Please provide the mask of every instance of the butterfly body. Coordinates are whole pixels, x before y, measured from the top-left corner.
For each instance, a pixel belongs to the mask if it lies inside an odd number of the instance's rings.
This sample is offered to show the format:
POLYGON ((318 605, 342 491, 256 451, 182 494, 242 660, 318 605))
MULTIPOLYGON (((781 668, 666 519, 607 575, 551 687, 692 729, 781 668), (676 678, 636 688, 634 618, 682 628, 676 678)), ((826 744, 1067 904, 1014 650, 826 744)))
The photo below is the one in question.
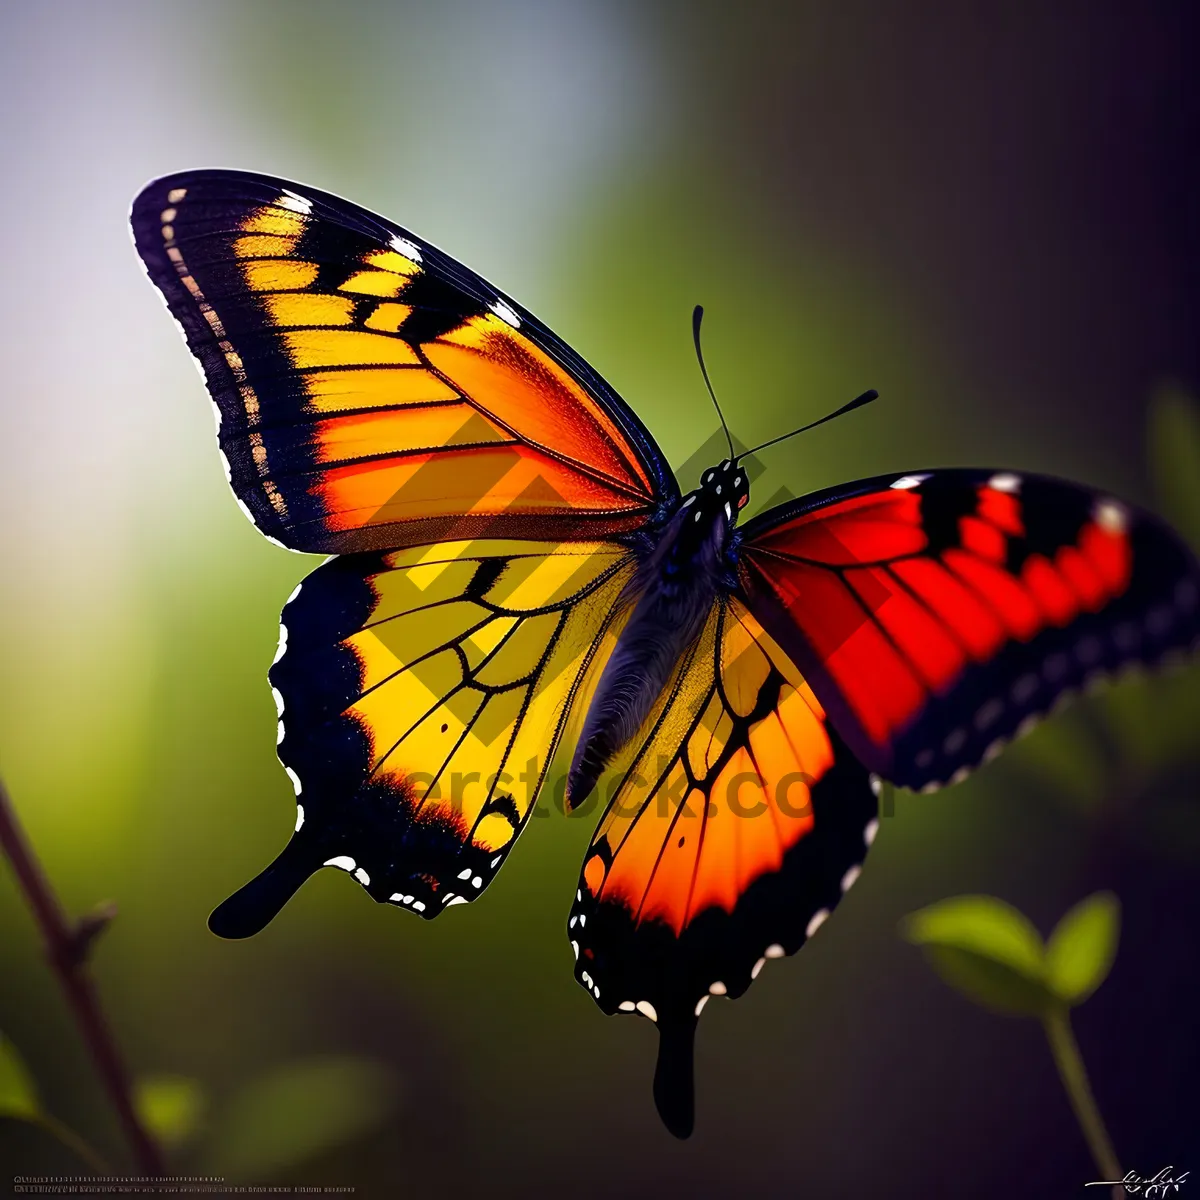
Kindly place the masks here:
POLYGON ((749 487, 736 458, 709 470, 684 497, 665 458, 636 414, 590 366, 513 299, 410 231, 337 197, 265 175, 198 170, 151 182, 133 203, 135 247, 205 372, 227 476, 241 507, 267 537, 295 551, 336 555, 314 569, 284 606, 270 682, 278 715, 277 752, 296 794, 295 831, 275 862, 212 912, 210 928, 228 938, 257 933, 315 870, 344 870, 376 900, 430 919, 484 894, 534 811, 577 716, 582 730, 564 783, 573 806, 605 797, 566 923, 577 979, 601 1010, 654 1021, 661 1037, 654 1095, 668 1128, 683 1137, 692 1129, 692 1036, 711 998, 740 996, 769 963, 799 951, 852 887, 878 830, 880 778, 920 792, 958 781, 1073 691, 1134 664, 1154 664, 1200 646, 1200 564, 1176 534, 1152 517, 1082 484, 1001 470, 932 470, 860 480, 774 507, 738 525, 749 487))
POLYGON ((736 461, 728 460, 705 472, 700 486, 683 499, 651 546, 620 600, 633 608, 594 692, 568 775, 567 798, 574 807, 584 801, 615 754, 627 745, 643 725, 681 659, 698 636, 718 594, 736 589, 734 550, 736 519, 750 497, 747 477, 736 461))

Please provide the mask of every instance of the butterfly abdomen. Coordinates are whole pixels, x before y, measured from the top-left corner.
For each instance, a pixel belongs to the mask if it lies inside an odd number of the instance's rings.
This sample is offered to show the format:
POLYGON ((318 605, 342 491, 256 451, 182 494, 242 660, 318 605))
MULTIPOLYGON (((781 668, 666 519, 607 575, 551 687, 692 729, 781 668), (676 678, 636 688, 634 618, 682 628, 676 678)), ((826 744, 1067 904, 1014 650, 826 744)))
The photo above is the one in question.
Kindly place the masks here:
POLYGON ((683 654, 699 634, 725 576, 724 553, 731 524, 718 515, 700 529, 688 528, 695 513, 685 508, 673 518, 625 592, 634 609, 603 672, 580 734, 568 779, 567 795, 571 806, 582 804, 613 757, 637 734, 668 683, 683 654))

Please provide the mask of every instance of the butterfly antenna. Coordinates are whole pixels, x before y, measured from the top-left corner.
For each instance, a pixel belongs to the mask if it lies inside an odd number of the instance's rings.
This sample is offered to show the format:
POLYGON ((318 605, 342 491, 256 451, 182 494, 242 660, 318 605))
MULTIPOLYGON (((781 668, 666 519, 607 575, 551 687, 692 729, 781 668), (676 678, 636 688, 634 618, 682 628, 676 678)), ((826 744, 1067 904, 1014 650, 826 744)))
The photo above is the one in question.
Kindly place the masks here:
POLYGON ((769 440, 743 453, 740 457, 746 457, 798 434, 807 431, 874 401, 880 396, 876 390, 872 389, 867 391, 835 411, 818 420, 790 432, 769 440))
POLYGON ((693 314, 693 334, 696 353, 698 361, 706 386, 714 404, 723 428, 729 447, 731 461, 737 457, 735 453, 731 436, 727 425, 708 375, 701 348, 700 333, 704 311, 702 305, 696 305, 693 314))

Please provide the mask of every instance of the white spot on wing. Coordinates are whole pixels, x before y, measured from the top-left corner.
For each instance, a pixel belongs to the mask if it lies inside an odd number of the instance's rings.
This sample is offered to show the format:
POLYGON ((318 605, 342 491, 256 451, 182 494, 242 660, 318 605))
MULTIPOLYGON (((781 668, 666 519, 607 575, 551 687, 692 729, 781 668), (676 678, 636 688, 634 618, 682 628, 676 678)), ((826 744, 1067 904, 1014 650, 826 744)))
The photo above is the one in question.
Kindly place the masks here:
POLYGON ((879 820, 876 818, 869 821, 864 830, 864 844, 869 847, 873 844, 879 829, 879 820))
POLYGON ((919 475, 909 475, 903 476, 893 482, 890 486, 892 489, 905 490, 909 490, 917 487, 929 477, 928 473, 919 475))
POLYGON ((1006 472, 993 475, 988 481, 988 486, 995 490, 1012 494, 1020 492, 1021 482, 1020 476, 1006 472))
POLYGON ((1093 514, 1096 522, 1105 532, 1112 534, 1119 534, 1124 532, 1128 525, 1128 512, 1123 506, 1114 500, 1107 498, 1098 501, 1095 506, 1093 514))
POLYGON ((619 1011, 630 1012, 636 1011, 636 1004, 632 1001, 623 1001, 618 1005, 619 1011))
POLYGON ((365 887, 369 886, 370 882, 370 878, 367 872, 361 868, 357 868, 354 872, 355 878, 365 887))
POLYGON ((357 865, 355 859, 346 855, 335 856, 324 862, 323 866, 332 866, 350 872, 354 871, 357 865))
POLYGON ((696 1016, 699 1017, 710 997, 706 994, 700 998, 695 1007, 694 1011, 696 1016))
POLYGON ((286 652, 287 647, 288 633, 286 625, 281 622, 280 627, 278 646, 273 661, 273 665, 281 660, 286 652))
POLYGON ((271 691, 277 710, 277 717, 282 717, 284 710, 284 700, 281 694, 277 688, 272 687, 271 691))
POLYGON ((300 595, 303 585, 303 581, 300 581, 292 591, 285 602, 285 607, 290 604, 300 595))
POLYGON ((653 1005, 648 1001, 643 1000, 636 1003, 636 1010, 640 1012, 652 1021, 657 1022, 657 1012, 653 1005))
MULTIPOLYGON (((297 804, 297 813, 294 831, 299 832, 303 825, 304 821, 304 812, 303 805, 297 804)), ((300 789, 297 786, 297 795, 300 789)))
POLYGON ((502 320, 514 328, 519 329, 521 324, 518 314, 503 299, 497 299, 489 305, 490 310, 502 320))
POLYGON ((751 979, 757 979, 766 961, 765 957, 760 957, 756 962, 751 972, 751 979))
POLYGON ((389 242, 390 247, 398 253, 417 263, 423 262, 420 250, 413 242, 398 235, 394 235, 389 242))
POLYGON ((471 874, 470 868, 466 868, 458 874, 457 878, 460 880, 466 880, 470 878, 471 874))
POLYGON ((455 896, 444 903, 447 907, 459 904, 465 904, 469 902, 465 896, 455 896))
POLYGON ((764 957, 771 959, 781 958, 785 956, 785 952, 784 948, 781 944, 775 943, 768 946, 764 952, 764 957))
POLYGON ((709 985, 709 993, 713 995, 722 996, 727 994, 727 988, 724 982, 718 980, 709 985))
POLYGON ((856 864, 848 869, 841 881, 841 890, 844 892, 848 891, 858 879, 861 873, 861 866, 856 864))
POLYGON ((414 900, 411 906, 414 911, 425 912, 426 905, 423 902, 414 900))
POLYGON ((806 928, 806 937, 811 938, 815 933, 828 918, 830 914, 828 909, 822 908, 815 913, 810 920, 806 928))
POLYGON ((311 214, 313 201, 289 189, 284 189, 283 193, 276 202, 279 206, 304 215, 311 214))
MULTIPOLYGON (((290 767, 285 767, 285 771, 292 783, 295 795, 298 796, 302 794, 302 783, 296 772, 290 767)), ((299 813, 296 828, 298 831, 303 821, 303 812, 302 807, 298 806, 299 813)))

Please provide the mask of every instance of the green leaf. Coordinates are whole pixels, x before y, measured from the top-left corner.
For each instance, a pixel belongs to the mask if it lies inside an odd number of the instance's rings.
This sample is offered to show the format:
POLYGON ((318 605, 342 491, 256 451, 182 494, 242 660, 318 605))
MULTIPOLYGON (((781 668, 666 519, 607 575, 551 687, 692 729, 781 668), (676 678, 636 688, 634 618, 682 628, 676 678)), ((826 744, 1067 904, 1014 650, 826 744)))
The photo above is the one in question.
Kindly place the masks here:
POLYGON ((1192 397, 1176 386, 1164 386, 1151 400, 1149 430, 1150 464, 1163 513, 1195 547, 1200 547, 1200 408, 1192 397))
POLYGON ((263 1177, 359 1139, 374 1130, 386 1118, 395 1103, 396 1087, 392 1073, 376 1062, 348 1057, 328 1057, 291 1063, 260 1076, 235 1095, 222 1113, 205 1158, 213 1171, 237 1177, 263 1177))
POLYGON ((164 1147, 173 1148, 183 1144, 195 1133, 205 1112, 205 1100, 203 1090, 197 1081, 181 1076, 164 1075, 147 1077, 137 1080, 134 1087, 134 1101, 135 1107, 146 1128, 164 1147))
POLYGON ((1035 928, 1017 909, 992 896, 970 895, 947 899, 909 916, 900 927, 905 938, 924 949, 927 957, 942 979, 979 1004, 994 1011, 1011 1015, 1041 1015, 1055 1000, 1044 981, 1044 952, 1041 938, 1035 928))
POLYGON ((32 1077, 20 1056, 11 1042, 0 1033, 0 1116, 31 1121, 40 1121, 43 1115, 41 1106, 32 1077))
POLYGON ((1119 933, 1120 907, 1117 897, 1112 892, 1099 892, 1080 902, 1061 919, 1049 941, 1046 953, 1046 982, 1055 994, 1068 1004, 1075 1005, 1089 997, 1107 977, 1115 957, 1119 933))

